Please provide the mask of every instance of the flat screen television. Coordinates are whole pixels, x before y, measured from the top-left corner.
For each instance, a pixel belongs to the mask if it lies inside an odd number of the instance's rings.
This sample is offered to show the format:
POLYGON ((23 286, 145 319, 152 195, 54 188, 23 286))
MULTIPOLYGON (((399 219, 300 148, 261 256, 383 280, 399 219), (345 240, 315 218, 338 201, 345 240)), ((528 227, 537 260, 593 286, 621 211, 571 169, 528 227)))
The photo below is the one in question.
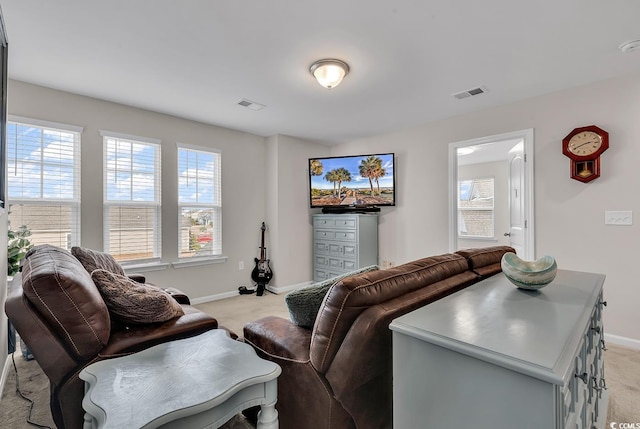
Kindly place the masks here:
POLYGON ((309 192, 311 208, 321 208, 327 212, 334 212, 373 209, 383 206, 395 206, 396 202, 395 175, 395 158, 393 153, 315 158, 309 158, 309 192))

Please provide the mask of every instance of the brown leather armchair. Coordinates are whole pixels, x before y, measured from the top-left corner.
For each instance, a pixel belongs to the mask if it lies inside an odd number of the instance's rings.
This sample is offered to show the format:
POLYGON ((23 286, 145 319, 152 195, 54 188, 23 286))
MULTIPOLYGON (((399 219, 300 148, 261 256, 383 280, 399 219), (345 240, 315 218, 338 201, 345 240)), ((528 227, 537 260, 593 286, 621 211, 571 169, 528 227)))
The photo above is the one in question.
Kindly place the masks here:
POLYGON ((392 356, 390 322, 395 318, 475 283, 481 277, 469 269, 467 259, 459 255, 447 254, 422 259, 389 269, 374 271, 345 278, 332 286, 324 300, 312 331, 299 327, 282 318, 268 317, 247 324, 244 328, 245 341, 253 346, 261 357, 274 361, 283 368, 278 381, 278 408, 281 429, 313 428, 317 429, 390 428, 392 424, 392 356))
POLYGON ((50 381, 50 406, 54 421, 59 429, 82 429, 84 411, 81 404, 84 393, 84 382, 77 376, 83 368, 94 362, 136 352, 160 343, 193 336, 218 327, 217 320, 189 305, 181 304, 185 314, 163 323, 123 326, 112 323, 107 307, 90 276, 77 259, 67 251, 49 245, 27 256, 23 263, 22 282, 14 280, 5 304, 5 312, 50 381))

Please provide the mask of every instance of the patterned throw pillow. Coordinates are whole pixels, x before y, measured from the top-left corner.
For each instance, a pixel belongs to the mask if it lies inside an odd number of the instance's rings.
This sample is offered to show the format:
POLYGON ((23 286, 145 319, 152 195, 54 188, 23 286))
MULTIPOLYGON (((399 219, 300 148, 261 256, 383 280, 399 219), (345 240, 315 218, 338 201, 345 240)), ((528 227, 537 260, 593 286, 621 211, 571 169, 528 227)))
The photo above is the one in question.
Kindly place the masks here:
POLYGON ((87 271, 90 275, 94 270, 99 269, 106 270, 116 274, 124 276, 125 274, 124 270, 121 266, 110 254, 80 247, 72 247, 71 251, 72 255, 76 257, 87 271))
POLYGON ((125 323, 140 324, 163 322, 185 314, 182 306, 167 293, 156 287, 151 285, 137 283, 124 276, 101 269, 97 269, 92 272, 91 277, 101 294, 113 318, 125 323))
POLYGON ((291 321, 298 326, 309 329, 313 328, 316 318, 325 296, 333 284, 342 279, 354 275, 374 271, 380 268, 376 265, 364 267, 357 270, 334 277, 291 292, 285 296, 285 301, 287 305, 291 321))

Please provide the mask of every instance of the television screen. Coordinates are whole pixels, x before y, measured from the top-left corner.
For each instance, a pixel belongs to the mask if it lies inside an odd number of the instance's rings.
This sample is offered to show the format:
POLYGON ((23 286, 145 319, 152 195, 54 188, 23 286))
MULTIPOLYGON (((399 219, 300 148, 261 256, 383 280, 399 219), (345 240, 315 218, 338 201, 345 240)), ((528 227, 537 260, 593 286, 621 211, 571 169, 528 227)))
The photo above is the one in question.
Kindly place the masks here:
POLYGON ((394 153, 380 154, 317 158, 309 158, 310 196, 310 208, 347 207, 366 207, 395 206, 394 153))

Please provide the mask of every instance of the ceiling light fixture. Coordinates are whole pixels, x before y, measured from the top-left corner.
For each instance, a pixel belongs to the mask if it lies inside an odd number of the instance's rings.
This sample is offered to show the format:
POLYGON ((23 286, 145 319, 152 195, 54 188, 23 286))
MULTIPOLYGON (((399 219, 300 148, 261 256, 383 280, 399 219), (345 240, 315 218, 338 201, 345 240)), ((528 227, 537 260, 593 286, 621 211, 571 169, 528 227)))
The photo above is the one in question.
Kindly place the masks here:
POLYGON ((619 49, 623 52, 634 52, 632 51, 640 50, 640 40, 630 40, 632 41, 627 41, 623 43, 619 46, 619 49))
POLYGON ((459 148, 457 150, 457 154, 460 155, 468 155, 474 152, 475 151, 475 147, 471 146, 467 146, 469 147, 465 147, 459 148))
POLYGON ((350 71, 348 64, 343 61, 335 59, 323 59, 315 62, 311 65, 309 70, 316 79, 320 85, 328 89, 331 89, 339 85, 343 79, 350 71))

